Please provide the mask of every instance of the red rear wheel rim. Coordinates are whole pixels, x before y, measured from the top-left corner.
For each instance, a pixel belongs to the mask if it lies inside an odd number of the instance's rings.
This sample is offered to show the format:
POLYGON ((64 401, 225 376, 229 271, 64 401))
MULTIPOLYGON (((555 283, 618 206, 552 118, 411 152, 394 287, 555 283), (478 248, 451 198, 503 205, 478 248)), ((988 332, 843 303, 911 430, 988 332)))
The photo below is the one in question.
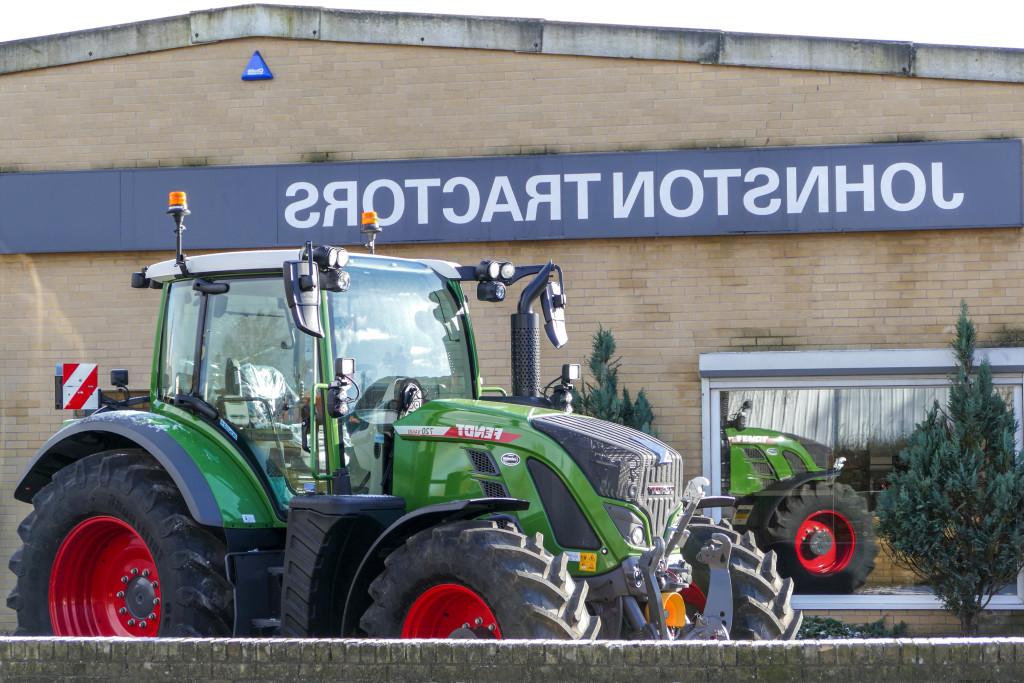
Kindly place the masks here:
POLYGON ((487 604, 476 592, 461 584, 447 583, 434 586, 422 593, 413 603, 404 619, 401 638, 448 638, 461 629, 467 628, 480 638, 502 638, 496 618, 487 604))
POLYGON ((852 525, 846 517, 840 513, 832 510, 819 510, 807 516, 799 527, 795 537, 795 546, 798 560, 804 569, 813 574, 828 576, 842 571, 851 562, 856 546, 856 534, 852 525), (822 549, 827 544, 827 550, 822 549))
POLYGON ((85 520, 74 527, 61 544, 54 561, 49 582, 49 613, 54 634, 58 636, 121 636, 152 637, 157 635, 162 611, 160 582, 152 554, 136 530, 124 521, 110 516, 97 516, 85 520))

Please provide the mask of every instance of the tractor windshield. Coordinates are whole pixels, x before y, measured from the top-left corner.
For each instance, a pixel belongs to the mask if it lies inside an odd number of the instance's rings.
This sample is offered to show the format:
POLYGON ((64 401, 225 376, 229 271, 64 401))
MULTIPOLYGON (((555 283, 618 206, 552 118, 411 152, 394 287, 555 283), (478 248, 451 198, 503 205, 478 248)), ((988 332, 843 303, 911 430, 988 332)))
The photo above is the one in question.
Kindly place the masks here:
POLYGON ((396 380, 415 379, 421 384, 425 400, 473 396, 473 376, 461 307, 444 280, 426 266, 407 262, 391 262, 380 259, 361 259, 355 256, 346 268, 352 278, 348 292, 329 294, 330 326, 335 357, 354 357, 357 368, 356 380, 361 392, 361 404, 375 406, 390 399, 388 393, 396 380))
POLYGON ((444 398, 472 398, 474 381, 463 312, 458 301, 448 288, 447 282, 427 267, 415 263, 353 258, 345 270, 351 275, 351 285, 347 292, 328 294, 331 332, 334 356, 355 358, 359 396, 343 424, 345 458, 350 470, 353 493, 388 493, 388 469, 382 456, 393 435, 392 425, 399 416, 397 399, 402 385, 411 378, 421 385, 424 400, 444 398))

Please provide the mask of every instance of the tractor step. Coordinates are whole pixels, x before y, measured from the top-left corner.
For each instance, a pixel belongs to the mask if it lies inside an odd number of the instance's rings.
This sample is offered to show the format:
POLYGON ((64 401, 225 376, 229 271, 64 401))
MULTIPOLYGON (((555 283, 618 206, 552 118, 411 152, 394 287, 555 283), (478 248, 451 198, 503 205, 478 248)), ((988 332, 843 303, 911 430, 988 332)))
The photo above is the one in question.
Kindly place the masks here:
POLYGON ((405 513, 405 500, 399 497, 382 495, 308 495, 291 498, 284 559, 281 611, 281 635, 285 637, 334 636, 340 627, 337 623, 346 596, 336 594, 336 586, 347 586, 368 549, 384 530, 405 513))

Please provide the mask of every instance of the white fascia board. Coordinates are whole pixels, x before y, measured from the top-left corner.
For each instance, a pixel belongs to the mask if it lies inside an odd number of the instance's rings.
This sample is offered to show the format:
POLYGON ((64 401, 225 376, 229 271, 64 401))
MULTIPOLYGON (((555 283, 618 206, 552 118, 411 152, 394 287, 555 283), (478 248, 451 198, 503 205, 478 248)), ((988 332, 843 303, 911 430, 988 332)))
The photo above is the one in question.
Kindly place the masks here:
MULTIPOLYGON (((844 350, 733 352, 701 353, 699 359, 699 370, 701 378, 729 378, 806 377, 815 376, 947 374, 956 366, 950 349, 883 349, 878 350, 844 350)), ((977 361, 988 360, 994 372, 1024 372, 1024 348, 977 349, 975 356, 977 361)))
MULTIPOLYGON (((285 261, 301 258, 301 249, 280 249, 276 250, 258 250, 218 253, 186 257, 186 267, 190 275, 198 275, 210 273, 223 273, 269 271, 281 271, 285 261)), ((415 263, 429 267, 445 277, 459 278, 456 269, 458 264, 434 260, 422 260, 398 258, 385 255, 355 254, 348 252, 357 260, 381 260, 395 262, 415 263)), ((173 258, 149 266, 146 271, 146 276, 155 281, 162 282, 174 279, 182 275, 173 258)))
MULTIPOLYGON (((190 274, 245 271, 276 270, 282 269, 284 261, 300 258, 300 250, 268 250, 219 253, 186 257, 186 268, 190 274)), ((146 271, 146 276, 155 281, 162 282, 173 279, 182 275, 173 258, 149 266, 146 271)))

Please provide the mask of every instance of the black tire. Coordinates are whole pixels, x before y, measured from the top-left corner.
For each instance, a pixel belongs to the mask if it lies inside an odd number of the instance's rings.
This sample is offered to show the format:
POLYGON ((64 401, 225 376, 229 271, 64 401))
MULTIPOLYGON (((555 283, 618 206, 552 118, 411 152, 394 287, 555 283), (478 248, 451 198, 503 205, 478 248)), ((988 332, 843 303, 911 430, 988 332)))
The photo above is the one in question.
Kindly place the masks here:
POLYGON ((782 500, 764 528, 754 531, 762 548, 774 550, 778 556, 779 569, 783 576, 793 577, 798 592, 820 594, 849 594, 864 584, 874 567, 878 548, 871 515, 867 508, 865 500, 848 485, 817 480, 798 487, 782 500), (800 526, 808 516, 818 511, 832 511, 843 515, 852 527, 855 535, 855 542, 849 562, 840 570, 825 574, 809 571, 800 561, 795 541, 800 526))
POLYGON ((484 600, 494 615, 503 638, 559 639, 564 640, 594 639, 600 627, 600 619, 589 614, 586 607, 587 583, 574 581, 567 571, 567 559, 564 554, 554 557, 544 549, 541 536, 528 537, 517 531, 489 521, 465 521, 443 525, 417 533, 386 558, 384 571, 371 584, 369 590, 373 603, 362 616, 360 626, 371 636, 392 638, 401 636, 404 621, 413 603, 431 587, 446 583, 457 583, 469 588, 484 600))
MULTIPOLYGON (((232 634, 233 595, 224 570, 225 542, 210 530, 197 524, 190 516, 181 495, 168 475, 149 454, 140 450, 113 450, 90 455, 61 469, 33 498, 34 509, 17 529, 23 544, 10 560, 9 567, 18 578, 6 604, 17 613, 17 635, 48 635, 53 633, 49 608, 50 576, 57 552, 70 532, 82 522, 92 518, 112 517, 127 524, 145 543, 155 563, 161 597, 158 636, 228 636, 232 634)), ((82 568, 83 575, 91 569, 87 563, 82 568)))
POLYGON ((794 587, 792 579, 783 579, 777 571, 775 553, 763 553, 757 546, 751 533, 741 534, 735 531, 727 521, 716 523, 708 517, 695 517, 689 528, 691 533, 683 552, 686 560, 693 567, 693 581, 706 595, 709 584, 709 567, 696 559, 697 553, 717 532, 726 535, 733 545, 730 561, 730 573, 733 591, 733 623, 729 636, 736 640, 787 640, 795 638, 802 621, 802 614, 791 607, 791 600, 794 587))

